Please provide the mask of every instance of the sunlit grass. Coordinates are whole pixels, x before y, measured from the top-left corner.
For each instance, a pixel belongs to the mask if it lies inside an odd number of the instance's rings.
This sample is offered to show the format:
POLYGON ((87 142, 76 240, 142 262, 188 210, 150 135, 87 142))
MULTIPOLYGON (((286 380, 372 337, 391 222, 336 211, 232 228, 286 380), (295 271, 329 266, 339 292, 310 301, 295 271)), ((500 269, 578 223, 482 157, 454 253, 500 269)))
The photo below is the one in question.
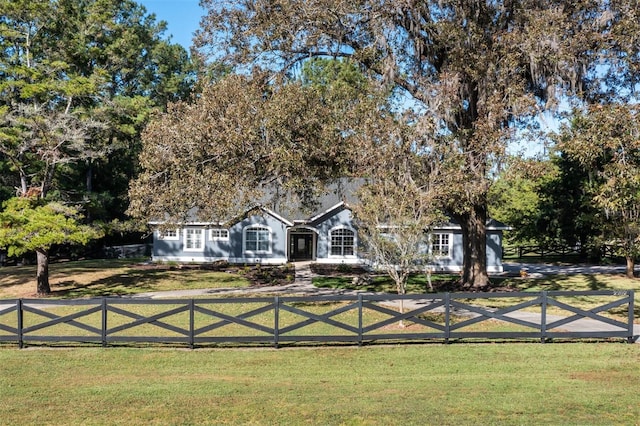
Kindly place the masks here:
MULTIPOLYGON (((245 287, 250 284, 245 278, 233 273, 176 267, 168 265, 151 265, 124 259, 111 259, 107 260, 92 260, 50 264, 50 282, 53 297, 71 298, 128 295, 145 292, 184 289, 194 289, 240 287, 245 287)), ((32 297, 36 292, 35 273, 35 265, 30 266, 6 267, 0 268, 0 298, 9 298, 32 297)))
POLYGON ((162 349, 0 349, 0 387, 2 391, 1 418, 12 424, 247 424, 452 425, 501 424, 509 425, 570 424, 635 424, 640 415, 636 392, 640 367, 640 345, 590 343, 586 344, 430 345, 302 348, 288 349, 225 349, 189 351, 162 349))
MULTIPOLYGON (((274 329, 278 324, 278 342, 296 341, 309 343, 321 339, 333 343, 346 339, 352 343, 385 340, 390 342, 410 334, 412 339, 444 341, 445 314, 438 309, 414 314, 400 322, 397 318, 397 305, 382 304, 376 309, 366 304, 362 308, 362 323, 359 317, 359 305, 354 301, 333 302, 327 301, 310 302, 287 301, 281 298, 276 321, 275 300, 270 298, 247 298, 230 302, 225 299, 197 299, 193 319, 195 345, 208 346, 234 342, 251 341, 269 345, 274 343, 274 329), (363 335, 358 334, 362 324, 363 335)), ((190 325, 189 300, 162 300, 160 304, 149 305, 142 300, 109 300, 106 314, 107 342, 115 344, 134 340, 167 344, 189 345, 190 325)), ((23 314, 24 339, 27 345, 40 344, 58 335, 61 343, 80 342, 100 343, 103 317, 100 308, 102 300, 87 300, 83 305, 56 306, 46 301, 40 303, 26 302, 29 307, 23 314), (64 319, 52 325, 51 320, 64 319)), ((530 339, 538 339, 539 327, 519 325, 510 322, 485 318, 476 323, 468 315, 452 313, 448 319, 453 333, 527 333, 530 339)), ((17 329, 17 317, 13 311, 0 316, 0 325, 6 329, 17 329)), ((6 341, 17 343, 15 332, 12 338, 4 337, 6 341)), ((405 308, 405 313, 420 306, 405 308)))
MULTIPOLYGON (((396 285, 390 277, 382 274, 378 274, 373 276, 370 284, 362 285, 354 285, 352 276, 314 276, 312 281, 315 286, 321 288, 328 288, 354 290, 373 292, 377 292, 393 294, 397 294, 397 289, 396 285)), ((422 274, 409 276, 406 286, 406 292, 409 294, 419 294, 432 292, 429 288, 426 276, 422 274)), ((450 274, 437 274, 432 276, 432 283, 437 287, 449 287, 460 278, 459 276, 450 274)))

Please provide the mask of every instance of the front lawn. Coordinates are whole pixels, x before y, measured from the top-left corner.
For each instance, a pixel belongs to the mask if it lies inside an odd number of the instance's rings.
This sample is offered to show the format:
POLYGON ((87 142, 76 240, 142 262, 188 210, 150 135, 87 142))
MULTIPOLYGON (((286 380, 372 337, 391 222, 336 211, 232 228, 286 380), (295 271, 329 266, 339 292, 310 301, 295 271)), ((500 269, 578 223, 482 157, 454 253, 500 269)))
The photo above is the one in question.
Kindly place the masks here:
MULTIPOLYGON (((53 297, 68 298, 128 295, 147 292, 187 289, 247 287, 250 283, 242 274, 197 268, 192 265, 159 265, 139 262, 129 259, 109 259, 107 260, 92 260, 56 263, 50 265, 50 281, 53 297)), ((36 292, 35 273, 35 265, 0 268, 0 299, 34 297, 36 292)))
MULTIPOLYGON (((538 277, 492 276, 490 287, 482 291, 554 291, 558 290, 573 291, 614 290, 640 289, 640 279, 629 279, 623 274, 558 274, 538 277)), ((359 285, 352 280, 356 276, 362 276, 362 273, 336 270, 332 273, 327 273, 313 278, 313 283, 316 287, 355 290, 361 290, 371 292, 397 293, 395 284, 389 276, 383 273, 371 274, 371 284, 359 285)), ((409 277, 407 284, 407 293, 413 294, 440 292, 469 291, 470 289, 460 287, 459 282, 460 276, 456 274, 433 274, 431 278, 434 290, 430 292, 425 274, 416 274, 409 277)))
POLYGON ((0 348, 0 388, 2 392, 0 418, 11 424, 214 424, 435 425, 540 425, 579 424, 584 425, 635 424, 640 416, 636 393, 640 371, 640 345, 605 343, 574 343, 570 344, 482 344, 422 345, 269 349, 228 349, 198 350, 109 348, 31 349, 24 350, 0 348))
MULTIPOLYGON (((634 290, 640 288, 640 280, 627 278, 624 274, 581 274, 569 275, 560 274, 540 277, 493 277, 489 288, 483 289, 484 292, 530 292, 553 291, 584 291, 607 290, 634 290)), ((373 274, 370 284, 358 285, 353 282, 353 277, 357 276, 346 271, 340 272, 336 271, 336 275, 315 276, 312 283, 319 288, 328 288, 397 294, 396 286, 389 276, 382 274, 373 274)), ((413 294, 469 291, 473 289, 464 288, 459 285, 459 276, 454 274, 434 274, 431 279, 435 290, 431 291, 427 287, 425 275, 421 274, 410 277, 407 284, 407 294, 413 294)), ((556 299, 574 307, 587 310, 613 301, 612 296, 583 296, 581 297, 561 297, 556 299)), ((464 302, 495 308, 504 308, 521 302, 525 299, 511 298, 507 299, 493 298, 487 299, 460 300, 464 302)), ((626 321, 627 315, 626 311, 616 308, 605 311, 605 315, 626 321)), ((548 311, 551 314, 567 316, 571 313, 551 306, 548 311)), ((634 307, 635 317, 640 319, 640 303, 638 299, 640 292, 636 292, 636 302, 634 307)), ((539 310, 539 308, 530 308, 526 310, 539 310)))
MULTIPOLYGON (((312 282, 316 287, 351 290, 357 290, 369 292, 397 294, 397 289, 395 284, 391 278, 386 275, 380 274, 375 274, 371 276, 371 282, 368 284, 362 284, 354 283, 354 276, 347 274, 317 276, 313 278, 312 282)), ((455 275, 448 275, 438 274, 432 276, 432 284, 434 287, 434 292, 439 292, 454 291, 457 287, 459 276, 455 275)), ((407 283, 407 293, 412 294, 431 293, 428 286, 427 280, 425 275, 416 275, 410 276, 407 283)))

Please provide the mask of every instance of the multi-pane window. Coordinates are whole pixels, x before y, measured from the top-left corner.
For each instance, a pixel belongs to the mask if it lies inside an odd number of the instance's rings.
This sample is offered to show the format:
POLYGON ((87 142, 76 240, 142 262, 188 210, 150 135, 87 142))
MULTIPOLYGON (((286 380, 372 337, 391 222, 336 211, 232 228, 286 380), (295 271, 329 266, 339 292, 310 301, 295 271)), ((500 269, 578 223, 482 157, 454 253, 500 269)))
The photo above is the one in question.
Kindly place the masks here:
POLYGON ((341 228, 333 230, 330 234, 331 242, 331 250, 330 254, 333 256, 350 256, 354 255, 355 251, 355 235, 353 231, 348 229, 341 228))
POLYGON ((450 257, 450 234, 434 233, 431 237, 431 243, 432 255, 436 257, 450 257))
POLYGON ((271 232, 268 228, 264 227, 253 227, 245 229, 245 251, 252 252, 270 252, 271 232))
POLYGON ((184 234, 184 247, 185 251, 199 251, 204 249, 204 230, 197 228, 186 228, 184 234))
POLYGON ((166 229, 168 230, 161 231, 159 232, 160 238, 160 239, 167 240, 178 240, 178 231, 175 229, 166 229))
POLYGON ((229 238, 229 232, 227 229, 219 228, 213 228, 211 229, 210 230, 210 239, 213 240, 228 240, 229 238))

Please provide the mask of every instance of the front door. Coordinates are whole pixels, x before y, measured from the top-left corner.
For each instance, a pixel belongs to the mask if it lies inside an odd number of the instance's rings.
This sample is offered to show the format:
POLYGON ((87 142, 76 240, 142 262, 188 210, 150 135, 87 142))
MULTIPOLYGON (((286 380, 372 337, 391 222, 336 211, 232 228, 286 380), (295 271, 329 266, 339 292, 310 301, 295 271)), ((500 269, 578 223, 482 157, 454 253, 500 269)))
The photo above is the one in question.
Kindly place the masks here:
POLYGON ((290 236, 291 241, 290 245, 291 251, 291 260, 295 261, 306 260, 313 260, 313 233, 292 233, 290 236))

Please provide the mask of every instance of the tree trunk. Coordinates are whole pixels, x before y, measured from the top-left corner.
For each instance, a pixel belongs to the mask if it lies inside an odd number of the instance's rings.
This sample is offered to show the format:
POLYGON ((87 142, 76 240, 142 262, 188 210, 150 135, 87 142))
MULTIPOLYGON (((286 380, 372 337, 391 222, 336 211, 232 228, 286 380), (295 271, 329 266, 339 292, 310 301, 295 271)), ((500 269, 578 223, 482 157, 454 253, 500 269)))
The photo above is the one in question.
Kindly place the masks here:
POLYGON ((85 178, 86 176, 86 192, 90 194, 92 193, 93 189, 93 164, 92 159, 88 159, 87 162, 87 168, 85 178))
POLYGON ((51 293, 49 281, 49 272, 48 268, 49 264, 49 253, 45 251, 36 250, 37 258, 37 295, 47 295, 51 293))
POLYGON ((20 167, 20 181, 21 185, 20 190, 21 192, 16 195, 20 196, 24 196, 27 194, 28 188, 28 179, 26 173, 20 167))
POLYGON ((486 232, 487 210, 486 205, 482 204, 476 204, 472 209, 465 213, 455 217, 459 222, 462 231, 463 259, 462 284, 469 287, 480 288, 486 287, 489 283, 486 258, 486 232))
POLYGON ((627 255, 626 258, 626 277, 629 278, 635 278, 634 273, 634 268, 635 264, 634 259, 632 256, 627 255))
MULTIPOLYGON (((396 282, 397 290, 398 295, 402 296, 402 295, 406 294, 406 276, 403 280, 403 278, 399 278, 396 282)), ((400 299, 399 302, 399 312, 401 315, 404 314, 404 299, 400 299)), ((405 328, 404 320, 400 319, 398 324, 399 328, 405 328)))
MULTIPOLYGON (((86 183, 86 191, 90 198, 90 196, 93 190, 93 163, 91 157, 87 160, 86 183)), ((91 211, 90 207, 86 212, 85 216, 87 223, 92 223, 91 211)))

